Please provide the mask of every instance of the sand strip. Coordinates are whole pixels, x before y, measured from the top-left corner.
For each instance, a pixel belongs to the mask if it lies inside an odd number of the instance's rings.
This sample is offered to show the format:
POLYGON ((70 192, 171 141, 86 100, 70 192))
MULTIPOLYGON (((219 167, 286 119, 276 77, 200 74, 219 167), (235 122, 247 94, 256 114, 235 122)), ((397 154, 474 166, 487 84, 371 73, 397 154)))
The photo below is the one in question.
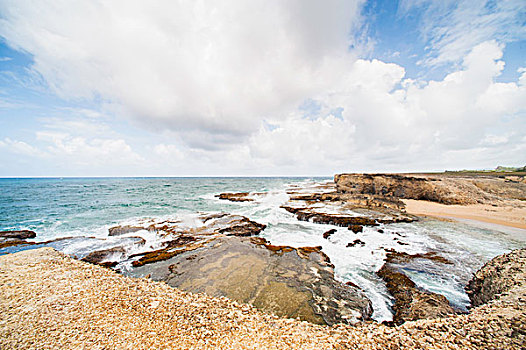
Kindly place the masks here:
POLYGON ((495 206, 482 204, 470 205, 446 205, 434 202, 417 200, 404 199, 402 200, 406 205, 406 211, 411 214, 432 216, 446 218, 455 218, 473 220, 499 225, 523 229, 526 229, 526 204, 504 205, 495 206))

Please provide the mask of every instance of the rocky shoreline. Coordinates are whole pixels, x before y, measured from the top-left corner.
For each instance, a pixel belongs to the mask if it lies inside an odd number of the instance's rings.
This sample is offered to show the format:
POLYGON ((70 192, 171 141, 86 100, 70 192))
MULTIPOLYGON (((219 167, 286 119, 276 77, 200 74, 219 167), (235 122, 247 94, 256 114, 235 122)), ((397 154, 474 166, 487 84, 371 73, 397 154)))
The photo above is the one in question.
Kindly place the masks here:
MULTIPOLYGON (((247 217, 225 213, 197 213, 191 221, 146 219, 133 223, 108 228, 108 237, 66 237, 44 242, 34 242, 36 233, 31 231, 0 231, 0 254, 45 247, 63 249, 80 242, 83 248, 76 250, 75 259, 115 270, 125 276, 165 283, 177 290, 227 299, 244 304, 249 304, 266 313, 316 324, 334 326, 331 331, 339 335, 328 343, 351 349, 358 344, 349 336, 358 337, 361 345, 368 344, 365 348, 376 348, 373 343, 363 342, 362 336, 386 340, 380 348, 410 348, 415 344, 426 344, 427 348, 433 348, 427 340, 423 343, 419 337, 422 332, 434 339, 449 339, 446 344, 461 344, 467 348, 484 347, 494 341, 479 334, 485 322, 499 314, 495 331, 513 344, 519 344, 524 338, 524 314, 509 302, 510 290, 524 292, 525 249, 493 259, 477 272, 466 288, 473 308, 469 314, 452 306, 444 296, 419 287, 408 273, 406 268, 433 264, 437 270, 453 263, 435 251, 415 254, 380 247, 385 253, 385 262, 377 272, 393 299, 393 321, 380 326, 371 322, 372 304, 360 287, 351 282, 345 284, 336 280, 332 263, 321 247, 296 247, 272 244, 259 234, 267 227, 247 217), (469 339, 458 339, 459 334, 469 334, 469 322, 478 322, 469 339), (454 340, 447 338, 456 333, 454 340)), ((396 223, 409 223, 420 220, 418 216, 407 214, 404 200, 421 200, 450 205, 468 205, 485 202, 495 205, 520 201, 526 194, 526 184, 520 179, 438 177, 434 175, 362 174, 335 175, 334 182, 306 188, 292 187, 287 191, 288 200, 280 207, 300 221, 345 228, 357 237, 372 229, 381 234, 403 236, 385 226, 396 223)), ((257 203, 268 194, 261 192, 241 192, 216 194, 219 200, 257 203)), ((13 255, 28 256, 33 254, 44 259, 65 260, 46 249, 44 253, 20 252, 13 255)), ((346 244, 348 249, 358 249, 366 243, 358 237, 346 244)), ((333 228, 320 235, 329 241, 339 231, 333 228)), ((521 296, 512 300, 519 304, 526 302, 521 296)), ((396 237, 392 237, 399 246, 407 244, 396 237)))
POLYGON ((477 279, 487 286, 502 280, 514 280, 512 284, 502 283, 498 294, 475 288, 473 294, 475 298, 483 294, 492 298, 467 314, 427 320, 409 321, 398 327, 390 327, 368 322, 360 326, 317 326, 310 323, 281 318, 260 312, 250 306, 233 302, 225 298, 215 298, 202 294, 186 293, 149 279, 127 278, 108 269, 76 260, 48 248, 44 248, 0 256, 0 346, 4 349, 33 348, 157 348, 178 349, 193 348, 252 349, 257 348, 276 349, 520 349, 526 343, 526 315, 524 311, 526 306, 526 249, 518 250, 493 260, 479 271, 477 279))

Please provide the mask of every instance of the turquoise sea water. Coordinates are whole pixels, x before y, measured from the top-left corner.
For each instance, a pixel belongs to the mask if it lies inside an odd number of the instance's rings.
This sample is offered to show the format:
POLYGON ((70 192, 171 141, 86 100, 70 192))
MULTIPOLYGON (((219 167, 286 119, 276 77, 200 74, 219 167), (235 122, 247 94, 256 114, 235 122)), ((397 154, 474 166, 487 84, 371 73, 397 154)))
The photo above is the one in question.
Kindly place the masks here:
POLYGON ((229 212, 238 206, 230 202, 215 200, 214 195, 223 192, 252 191, 266 191, 282 187, 286 184, 301 182, 304 178, 41 178, 37 179, 0 179, 0 230, 21 229, 30 229, 38 233, 38 238, 45 240, 63 236, 92 235, 106 225, 113 225, 131 218, 154 217, 186 213, 217 211, 229 212))
MULTIPOLYGON (((147 218, 187 218, 198 213, 224 212, 243 215, 268 226, 261 234, 274 244, 297 246, 321 246, 334 265, 336 278, 344 282, 350 281, 361 287, 372 301, 374 310, 373 317, 379 321, 391 319, 391 299, 383 282, 374 274, 383 265, 387 248, 412 254, 434 251, 456 263, 452 265, 439 266, 423 262, 403 267, 406 273, 422 288, 445 295, 455 307, 465 310, 470 303, 463 289, 471 276, 482 264, 495 256, 526 245, 526 230, 511 231, 503 228, 474 226, 466 223, 423 220, 418 222, 367 227, 358 236, 345 228, 299 221, 279 206, 288 200, 287 189, 295 185, 306 186, 331 180, 330 178, 79 178, 47 179, 0 179, 0 230, 30 229, 38 233, 35 242, 70 236, 108 238, 108 227, 147 218), (254 202, 235 203, 218 199, 213 196, 223 192, 267 192, 254 202), (359 237, 365 244, 350 248, 346 245, 359 237), (333 228, 338 231, 328 239, 323 239, 323 232, 333 228)), ((77 255, 89 248, 92 241, 80 238, 67 246, 57 242, 54 247, 68 254, 77 255)), ((18 248, 0 249, 1 255, 18 249, 29 249, 35 246, 22 246, 18 248)), ((105 248, 98 243, 97 249, 105 248)))

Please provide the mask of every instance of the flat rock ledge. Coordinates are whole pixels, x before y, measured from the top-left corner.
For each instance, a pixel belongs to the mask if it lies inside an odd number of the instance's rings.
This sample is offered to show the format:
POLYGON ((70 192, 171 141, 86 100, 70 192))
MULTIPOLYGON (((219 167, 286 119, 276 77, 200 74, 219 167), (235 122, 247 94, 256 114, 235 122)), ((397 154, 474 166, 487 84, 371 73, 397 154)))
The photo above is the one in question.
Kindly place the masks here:
POLYGON ((373 310, 371 303, 359 288, 347 285, 335 280, 333 266, 327 256, 321 251, 321 247, 305 247, 297 248, 271 245, 263 237, 231 237, 218 237, 202 248, 179 254, 168 260, 138 267, 129 272, 130 276, 139 277, 149 276, 153 280, 164 281, 169 285, 192 293, 205 293, 211 296, 223 296, 236 301, 250 304, 263 311, 290 318, 296 318, 318 324, 333 324, 340 323, 355 324, 359 322, 369 320, 373 310))
MULTIPOLYGON (((60 348, 121 349, 149 348, 154 349, 398 349, 522 349, 526 341, 526 305, 525 294, 526 282, 523 275, 516 278, 518 282, 489 302, 473 309, 470 314, 429 320, 410 321, 396 328, 370 323, 357 327, 342 325, 320 326, 263 313, 248 305, 234 302, 227 299, 183 292, 165 284, 145 279, 129 278, 107 269, 70 258, 50 248, 44 248, 0 256, 0 349, 56 349, 60 348)), ((523 258, 520 262, 522 272, 526 269, 523 258)))

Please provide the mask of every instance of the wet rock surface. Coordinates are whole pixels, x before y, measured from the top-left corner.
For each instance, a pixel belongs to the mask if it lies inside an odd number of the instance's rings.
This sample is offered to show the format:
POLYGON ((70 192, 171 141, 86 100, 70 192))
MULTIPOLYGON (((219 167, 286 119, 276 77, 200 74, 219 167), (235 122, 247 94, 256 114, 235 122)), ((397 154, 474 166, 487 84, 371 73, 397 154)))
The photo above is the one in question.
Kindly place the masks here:
POLYGON ((446 317, 456 313, 446 298, 442 295, 421 289, 400 269, 400 265, 416 259, 427 259, 444 264, 452 264, 448 260, 432 252, 423 254, 410 254, 393 251, 389 251, 387 255, 385 263, 377 273, 385 282, 388 290, 395 300, 393 307, 394 314, 393 321, 395 324, 399 325, 407 321, 412 321, 420 319, 429 319, 441 317, 446 317))
POLYGON ((107 249, 99 250, 90 253, 80 260, 94 264, 98 264, 103 266, 110 267, 117 265, 118 256, 121 256, 125 254, 125 249, 122 247, 115 247, 107 249), (116 255, 116 259, 112 259, 112 261, 107 261, 116 255))
MULTIPOLYGON (((27 244, 32 248, 51 247, 65 251, 74 251, 77 259, 97 265, 114 269, 126 275, 137 276, 151 276, 153 280, 165 281, 172 286, 193 292, 203 292, 215 296, 224 296, 243 303, 249 303, 260 309, 290 318, 297 318, 319 324, 333 324, 341 322, 350 324, 369 319, 372 312, 371 303, 358 288, 345 285, 335 280, 333 268, 328 256, 321 251, 321 247, 303 247, 277 246, 258 236, 266 226, 239 215, 216 213, 212 214, 197 214, 183 221, 176 218, 167 220, 151 219, 137 220, 133 223, 110 227, 107 237, 67 237, 45 242, 28 242, 16 239, 16 245, 27 244)), ((0 250, 0 254, 24 250, 15 246, 16 250, 6 251, 0 250)))
POLYGON ((247 202, 254 201, 254 199, 253 198, 249 198, 250 193, 246 192, 242 192, 244 193, 222 193, 218 195, 216 195, 216 197, 222 200, 228 200, 234 202, 247 202))
POLYGON ((252 304, 259 309, 289 318, 296 318, 319 324, 330 324, 341 323, 354 324, 360 321, 369 319, 372 312, 371 303, 358 288, 345 285, 335 280, 333 268, 327 256, 321 252, 320 247, 308 247, 298 248, 271 245, 265 239, 258 237, 218 237, 199 249, 185 252, 161 263, 152 264, 134 269, 130 275, 137 276, 150 275, 152 279, 166 282, 172 286, 195 293, 205 293, 212 296, 225 296, 235 301, 252 304))
POLYGON ((147 228, 135 226, 125 225, 123 226, 117 226, 109 228, 109 236, 118 236, 130 233, 134 233, 143 230, 147 229, 147 228))
POLYGON ((517 286, 521 285, 526 278, 526 249, 520 249, 497 257, 487 263, 475 274, 466 287, 466 291, 471 301, 473 307, 479 306, 487 303, 491 300, 517 286))
POLYGON ((0 239, 16 239, 23 240, 21 239, 35 238, 37 234, 33 231, 27 230, 20 230, 18 231, 0 231, 0 239))
POLYGON ((0 231, 0 249, 5 248, 21 245, 30 245, 35 244, 30 241, 26 241, 26 239, 36 238, 36 234, 34 231, 26 230, 19 230, 17 231, 0 231))
POLYGON ((303 207, 294 202, 295 206, 284 205, 280 206, 287 211, 294 214, 299 221, 307 221, 319 224, 326 224, 345 227, 356 233, 363 231, 363 226, 377 226, 381 224, 387 224, 401 222, 412 222, 417 218, 400 212, 389 211, 389 213, 375 210, 356 207, 347 203, 341 203, 317 204, 313 205, 308 203, 303 203, 303 207), (325 211, 330 208, 330 212, 325 211))

